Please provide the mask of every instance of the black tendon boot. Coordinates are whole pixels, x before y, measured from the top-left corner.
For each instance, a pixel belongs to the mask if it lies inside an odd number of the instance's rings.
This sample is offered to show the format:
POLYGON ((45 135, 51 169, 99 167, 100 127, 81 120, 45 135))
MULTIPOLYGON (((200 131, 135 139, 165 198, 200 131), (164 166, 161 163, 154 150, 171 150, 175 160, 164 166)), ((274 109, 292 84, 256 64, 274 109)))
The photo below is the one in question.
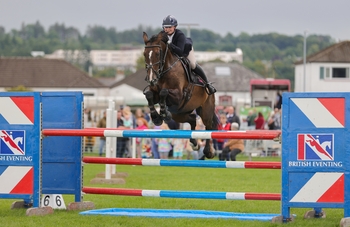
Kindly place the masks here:
POLYGON ((196 63, 196 68, 192 70, 195 73, 201 77, 205 82, 206 89, 205 89, 208 94, 209 95, 210 95, 216 92, 216 90, 212 84, 208 82, 208 80, 202 68, 197 64, 196 63))

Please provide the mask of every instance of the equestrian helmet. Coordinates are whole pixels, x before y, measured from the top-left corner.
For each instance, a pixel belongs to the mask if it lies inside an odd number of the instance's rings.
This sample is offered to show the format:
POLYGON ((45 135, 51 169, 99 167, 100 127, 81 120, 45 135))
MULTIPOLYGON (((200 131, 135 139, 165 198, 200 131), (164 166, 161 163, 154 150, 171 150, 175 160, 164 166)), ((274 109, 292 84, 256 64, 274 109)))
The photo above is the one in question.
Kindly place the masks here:
POLYGON ((163 19, 163 21, 162 26, 165 27, 169 27, 174 26, 176 27, 178 25, 177 20, 174 16, 170 15, 169 15, 163 19))

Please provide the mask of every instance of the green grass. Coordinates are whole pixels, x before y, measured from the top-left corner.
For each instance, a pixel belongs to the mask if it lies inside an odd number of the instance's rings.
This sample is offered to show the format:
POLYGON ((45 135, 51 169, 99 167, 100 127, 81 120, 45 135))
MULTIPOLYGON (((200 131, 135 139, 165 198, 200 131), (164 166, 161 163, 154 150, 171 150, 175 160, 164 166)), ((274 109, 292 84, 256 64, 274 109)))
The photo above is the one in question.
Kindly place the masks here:
MULTIPOLYGON (((84 166, 84 186, 99 187, 113 187, 166 190, 201 191, 234 192, 258 192, 281 193, 281 170, 228 169, 194 168, 169 167, 125 166, 119 165, 116 171, 128 173, 125 185, 91 185, 90 180, 94 178, 96 174, 104 171, 104 165, 88 164, 84 166)), ((11 210, 10 206, 14 200, 5 199, 0 201, 0 226, 117 226, 130 226, 134 227, 157 226, 177 227, 182 226, 200 227, 205 226, 246 226, 259 227, 280 225, 267 222, 214 219, 173 219, 103 216, 81 216, 78 211, 65 211, 55 210, 54 214, 45 216, 33 216, 29 217, 25 215, 26 209, 11 210)), ((109 208, 146 208, 210 210, 249 213, 280 213, 281 202, 277 201, 250 201, 226 200, 180 199, 100 195, 85 195, 83 200, 95 202, 96 209, 109 208)), ((313 219, 303 220, 303 214, 310 209, 300 208, 293 208, 290 212, 297 215, 296 220, 287 226, 338 226, 343 214, 343 209, 325 209, 327 215, 326 219, 313 219)), ((275 157, 255 157, 254 161, 281 161, 275 157)), ((74 197, 70 195, 64 195, 66 205, 74 201, 74 197)), ((247 156, 239 155, 238 160, 247 161, 247 156)))

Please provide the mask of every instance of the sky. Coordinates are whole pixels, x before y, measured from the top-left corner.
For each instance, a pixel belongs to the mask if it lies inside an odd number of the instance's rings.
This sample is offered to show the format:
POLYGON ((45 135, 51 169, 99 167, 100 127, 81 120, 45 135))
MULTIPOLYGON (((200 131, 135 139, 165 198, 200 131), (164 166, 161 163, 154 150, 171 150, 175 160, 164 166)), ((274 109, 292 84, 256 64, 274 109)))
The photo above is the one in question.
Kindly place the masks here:
POLYGON ((337 41, 350 40, 350 29, 347 24, 350 20, 350 0, 344 0, 225 0, 206 1, 200 0, 84 0, 0 0, 0 25, 8 32, 12 29, 20 29, 22 23, 27 24, 33 24, 37 21, 47 29, 55 23, 64 23, 66 27, 75 27, 84 35, 88 26, 100 25, 107 28, 115 27, 118 32, 136 28, 140 25, 149 26, 160 29, 163 18, 170 14, 176 17, 179 23, 179 29, 187 31, 188 26, 182 24, 195 24, 190 28, 207 29, 223 36, 229 33, 236 36, 243 32, 250 34, 264 34, 272 32, 288 35, 302 35, 306 34, 329 35, 337 41))

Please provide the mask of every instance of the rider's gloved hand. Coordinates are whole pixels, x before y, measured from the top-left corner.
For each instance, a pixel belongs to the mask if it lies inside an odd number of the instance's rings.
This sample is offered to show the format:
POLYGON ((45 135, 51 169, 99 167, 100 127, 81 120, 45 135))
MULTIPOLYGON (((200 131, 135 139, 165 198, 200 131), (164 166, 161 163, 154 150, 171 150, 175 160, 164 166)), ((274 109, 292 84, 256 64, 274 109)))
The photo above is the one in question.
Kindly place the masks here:
POLYGON ((172 43, 170 43, 169 46, 170 49, 173 50, 174 50, 176 46, 172 43))

